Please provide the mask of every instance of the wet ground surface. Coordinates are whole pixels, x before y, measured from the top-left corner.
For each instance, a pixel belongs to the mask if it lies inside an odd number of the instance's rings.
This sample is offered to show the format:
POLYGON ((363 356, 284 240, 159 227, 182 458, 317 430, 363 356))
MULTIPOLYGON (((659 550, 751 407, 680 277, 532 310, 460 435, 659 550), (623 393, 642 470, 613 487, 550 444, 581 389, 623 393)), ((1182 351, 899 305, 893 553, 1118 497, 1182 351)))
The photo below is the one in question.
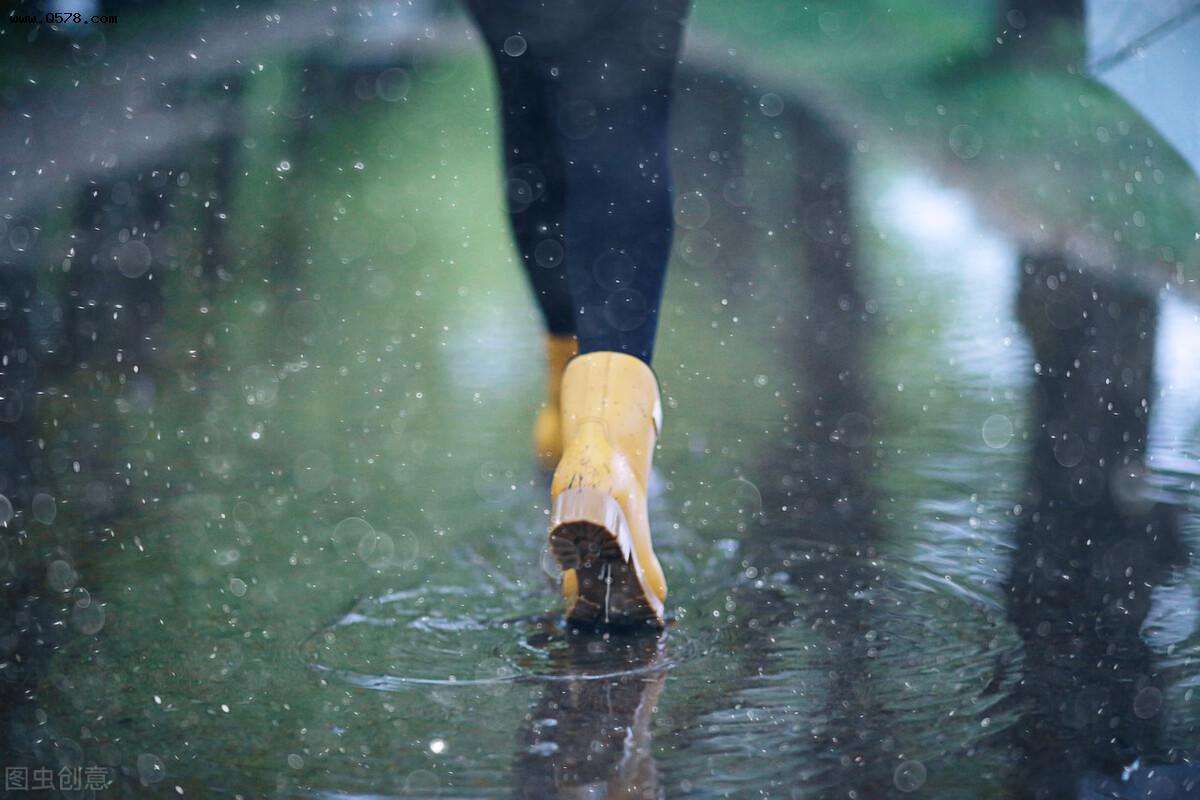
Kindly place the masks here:
MULTIPOLYGON (((413 90, 404 113, 378 108, 317 135, 307 169, 264 151, 253 153, 234 217, 241 220, 235 256, 214 309, 198 308, 185 281, 172 285, 160 372, 92 392, 100 418, 122 432, 126 482, 117 513, 100 525, 83 511, 101 490, 67 470, 54 506, 34 515, 57 539, 92 543, 52 565, 46 581, 67 596, 69 636, 45 661, 32 703, 12 723, 20 761, 115 767, 113 796, 462 797, 1191 797, 1199 792, 1191 762, 1200 738, 1193 688, 1200 677, 1195 519, 1197 310, 1171 297, 1140 338, 1159 343, 1152 390, 1126 362, 1116 382, 1146 389, 1154 410, 1145 469, 1103 443, 1138 439, 1118 408, 1076 437, 1058 405, 1031 403, 1045 370, 1017 316, 1018 254, 979 225, 967 201, 903 163, 867 163, 855 183, 860 204, 854 295, 823 282, 782 238, 764 188, 739 239, 716 237, 718 210, 681 175, 678 243, 656 359, 667 413, 653 488, 654 537, 669 580, 669 624, 663 636, 584 633, 563 628, 545 550, 547 482, 530 457, 529 430, 542 387, 537 321, 507 244, 481 66, 472 60, 413 90), (284 303, 264 288, 256 268, 284 254, 299 263, 305 290, 284 303), (246 222, 289 197, 285 225, 246 222)), ((183 229, 163 239, 178 264, 195 259, 195 240, 183 229)))

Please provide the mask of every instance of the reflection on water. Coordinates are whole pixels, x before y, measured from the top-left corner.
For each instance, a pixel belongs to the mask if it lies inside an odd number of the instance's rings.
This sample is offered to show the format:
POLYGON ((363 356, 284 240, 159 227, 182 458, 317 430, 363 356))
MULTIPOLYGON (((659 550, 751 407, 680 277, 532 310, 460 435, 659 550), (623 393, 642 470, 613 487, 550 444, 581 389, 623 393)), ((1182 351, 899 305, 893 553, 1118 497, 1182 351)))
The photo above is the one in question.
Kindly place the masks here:
MULTIPOLYGON (((555 591, 541 568, 547 487, 526 457, 528 420, 538 394, 532 315, 521 316, 503 348, 485 309, 527 308, 524 289, 495 264, 504 244, 504 221, 473 181, 429 175, 425 167, 453 146, 462 175, 492 175, 491 154, 476 140, 443 143, 401 130, 426 149, 376 175, 309 172, 303 180, 339 186, 340 223, 313 212, 287 230, 315 266, 281 336, 265 333, 259 286, 232 265, 225 325, 240 346, 218 354, 205 412, 149 422, 132 405, 110 412, 139 432, 136 464, 180 488, 98 530, 80 522, 68 491, 56 531, 85 531, 92 549, 51 559, 52 601, 71 634, 46 661, 6 731, 21 762, 107 765, 123 791, 209 796, 408 797, 1189 797, 1199 721, 1191 695, 1200 681, 1195 520, 1194 372, 1186 365, 1196 312, 1178 301, 1161 316, 1142 290, 1080 276, 1051 257, 1018 256, 978 225, 962 198, 911 175, 875 170, 866 180, 871 224, 851 224, 843 152, 825 151, 826 173, 802 175, 784 204, 756 184, 754 215, 712 204, 713 224, 757 248, 744 264, 714 248, 707 273, 684 252, 668 293, 660 364, 668 410, 653 524, 672 587, 666 635, 599 638, 562 627, 555 591), (368 221, 383 187, 398 187, 399 206, 423 208, 399 250, 368 221)), ((365 116, 334 165, 391 150, 395 119, 365 116)), ((468 137, 486 124, 483 111, 440 90, 434 119, 468 137)), ((159 409, 197 407, 189 366, 155 384, 159 409)), ((779 145, 771 132, 749 132, 765 163, 779 145)), ((269 260, 276 243, 253 241, 245 258, 269 260)), ((681 169, 681 193, 709 185, 681 169)), ((186 341, 162 356, 189 364, 186 341)))
POLYGON ((524 798, 580 797, 657 798, 664 795, 652 749, 652 722, 668 676, 662 663, 662 641, 654 635, 597 637, 567 633, 566 646, 554 656, 558 667, 570 679, 546 684, 540 698, 528 713, 529 724, 521 729, 513 772, 516 796, 524 798))
POLYGON ((1190 796, 1200 781, 1200 773, 1166 764, 1178 755, 1162 737, 1169 680, 1141 633, 1156 590, 1187 566, 1189 551, 1181 539, 1179 509, 1187 495, 1148 490, 1146 471, 1149 422, 1154 403, 1153 370, 1158 311, 1154 299, 1114 278, 1100 279, 1079 274, 1058 258, 1026 258, 1019 308, 1037 357, 1033 436, 1026 496, 1017 526, 1009 612, 1025 644, 1024 677, 1018 694, 1026 706, 1015 738, 1025 757, 1013 778, 1013 796, 1034 798, 1072 796, 1084 790, 1099 796, 1190 796), (1124 794, 1121 785, 1132 778, 1144 794, 1124 794))

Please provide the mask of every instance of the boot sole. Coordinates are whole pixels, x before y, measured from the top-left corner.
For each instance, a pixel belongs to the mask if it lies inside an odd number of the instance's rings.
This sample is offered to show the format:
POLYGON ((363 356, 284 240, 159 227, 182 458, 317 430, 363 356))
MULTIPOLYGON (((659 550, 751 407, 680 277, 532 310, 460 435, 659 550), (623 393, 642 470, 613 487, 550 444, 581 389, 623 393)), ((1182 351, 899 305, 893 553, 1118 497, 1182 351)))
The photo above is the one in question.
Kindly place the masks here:
POLYGON ((605 492, 589 488, 566 489, 555 499, 549 536, 552 553, 563 570, 575 569, 578 586, 578 599, 567 612, 568 620, 577 625, 626 627, 648 624, 662 625, 663 604, 657 597, 643 588, 634 565, 636 560, 627 522, 619 503, 605 492))

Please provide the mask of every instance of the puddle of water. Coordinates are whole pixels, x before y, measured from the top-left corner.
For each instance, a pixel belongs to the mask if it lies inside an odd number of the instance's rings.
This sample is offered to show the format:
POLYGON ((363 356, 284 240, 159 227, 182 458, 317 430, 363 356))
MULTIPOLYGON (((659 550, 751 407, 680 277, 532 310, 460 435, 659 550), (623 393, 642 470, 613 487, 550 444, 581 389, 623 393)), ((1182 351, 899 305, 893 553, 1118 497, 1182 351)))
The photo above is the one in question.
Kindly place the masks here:
POLYGON ((476 587, 421 586, 364 600, 329 627, 315 634, 302 648, 305 660, 317 674, 361 688, 383 691, 401 691, 422 686, 473 686, 513 682, 609 680, 668 670, 701 653, 705 644, 691 628, 671 618, 664 633, 612 634, 605 636, 567 626, 560 614, 546 613, 547 594, 525 597, 512 586, 476 587))
MULTIPOLYGON (((1126 609, 1085 592, 1079 598, 1014 580, 1027 467, 1037 434, 1028 410, 1030 351, 1013 314, 1013 253, 981 227, 960 198, 913 176, 876 169, 866 185, 877 229, 862 234, 873 335, 862 365, 829 364, 829 375, 801 375, 797 309, 840 302, 802 284, 792 254, 768 249, 741 272, 678 263, 668 295, 660 355, 668 420, 658 460, 653 528, 671 586, 666 634, 599 638, 566 629, 542 567, 547 487, 527 456, 529 420, 539 398, 539 350, 527 298, 506 258, 504 222, 473 176, 494 176, 485 111, 440 87, 435 99, 413 97, 398 134, 395 117, 367 118, 323 143, 331 165, 390 151, 397 135, 417 148, 347 192, 344 175, 310 175, 316 196, 335 195, 349 210, 336 225, 316 213, 312 271, 310 335, 274 367, 266 340, 231 352, 207 418, 164 421, 189 447, 152 451, 187 477, 195 491, 116 522, 103 550, 53 577, 86 588, 79 634, 50 656, 36 711, 16 723, 17 739, 48 762, 109 764, 131 795, 152 788, 164 793, 333 797, 637 796, 1008 797, 1020 786, 1096 786, 1134 763, 1184 762, 1199 743, 1193 699, 1200 642, 1192 613, 1197 566, 1153 576, 1144 627, 1095 632, 1126 609), (361 196, 423 211, 400 255, 377 238, 361 196), (518 309, 512 345, 501 347, 483 307, 518 309), (426 174, 447 147, 463 155, 450 178, 426 174), (831 420, 811 411, 836 391, 848 403, 831 420), (1013 594, 1032 595, 1029 626, 1015 621, 1013 594), (431 125, 457 132, 432 142, 431 125)), ((1189 375, 1172 343, 1188 340, 1195 316, 1170 305, 1158 331, 1169 363, 1159 419, 1179 444, 1195 433, 1189 375)), ((1193 450, 1173 445, 1154 452, 1154 488, 1179 502, 1195 497, 1193 450)), ((1066 534, 1096 587, 1125 532, 1093 559, 1089 535, 1111 533, 1104 519, 1085 517, 1066 534)), ((230 311, 242 331, 260 330, 254 309, 230 311)), ((269 257, 271 242, 254 242, 247 258, 269 257)), ((455 79, 485 85, 476 64, 455 79)), ((59 525, 74 525, 66 502, 59 525)))

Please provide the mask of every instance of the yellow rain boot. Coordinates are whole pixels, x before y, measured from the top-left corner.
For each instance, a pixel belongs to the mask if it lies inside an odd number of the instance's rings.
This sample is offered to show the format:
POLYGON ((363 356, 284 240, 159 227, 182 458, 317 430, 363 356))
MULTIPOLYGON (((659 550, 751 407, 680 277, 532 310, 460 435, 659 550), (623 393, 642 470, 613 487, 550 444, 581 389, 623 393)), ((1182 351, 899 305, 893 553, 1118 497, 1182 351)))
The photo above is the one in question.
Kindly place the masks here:
POLYGON ((536 418, 533 431, 535 452, 539 462, 546 471, 552 470, 560 460, 563 448, 560 404, 561 396, 562 375, 568 361, 578 353, 578 342, 575 336, 550 334, 546 340, 546 352, 548 367, 547 390, 547 400, 536 418))
POLYGON ((645 363, 631 355, 598 351, 574 358, 566 367, 562 385, 562 419, 565 450, 553 477, 550 546, 564 572, 562 587, 569 620, 576 623, 624 625, 649 623, 662 626, 666 581, 652 547, 647 506, 647 489, 654 448, 662 422, 661 404, 655 375, 645 363))

